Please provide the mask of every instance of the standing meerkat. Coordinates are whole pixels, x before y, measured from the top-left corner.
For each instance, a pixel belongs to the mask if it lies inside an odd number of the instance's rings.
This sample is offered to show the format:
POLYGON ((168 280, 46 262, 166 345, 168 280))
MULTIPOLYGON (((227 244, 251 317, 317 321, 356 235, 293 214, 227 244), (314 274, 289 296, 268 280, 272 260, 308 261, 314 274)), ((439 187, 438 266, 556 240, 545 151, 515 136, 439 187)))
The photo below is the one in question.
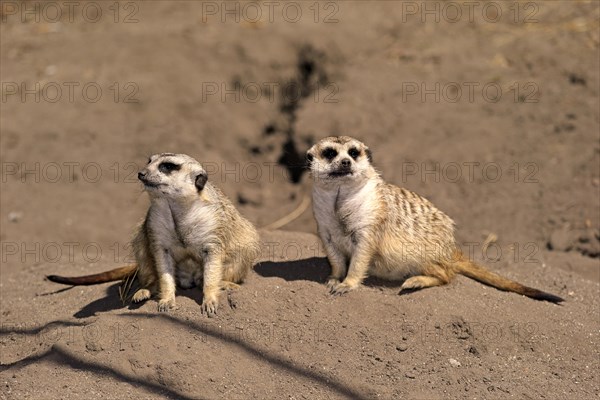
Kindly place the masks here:
POLYGON ((560 297, 523 285, 495 274, 465 258, 456 245, 453 220, 424 198, 410 191, 385 182, 372 166, 371 152, 365 144, 351 137, 341 136, 324 138, 308 150, 307 157, 314 182, 313 195, 313 209, 320 237, 324 245, 332 271, 327 284, 332 294, 342 294, 359 287, 368 274, 390 280, 404 280, 400 290, 412 290, 448 284, 457 273, 502 290, 513 292, 535 299, 558 303, 564 301, 560 297))
POLYGON ((183 288, 189 288, 203 283, 203 295, 202 312, 210 316, 215 315, 218 305, 218 295, 222 287, 231 287, 243 281, 252 267, 260 251, 258 233, 251 223, 240 214, 226 196, 209 182, 206 172, 198 161, 184 154, 163 153, 151 156, 147 166, 137 175, 150 197, 150 207, 132 242, 136 264, 89 276, 70 278, 52 275, 47 278, 55 282, 74 285, 88 285, 124 279, 135 275, 140 287, 131 298, 135 302, 140 302, 158 294, 158 311, 166 311, 175 306, 175 294, 176 284, 183 288))

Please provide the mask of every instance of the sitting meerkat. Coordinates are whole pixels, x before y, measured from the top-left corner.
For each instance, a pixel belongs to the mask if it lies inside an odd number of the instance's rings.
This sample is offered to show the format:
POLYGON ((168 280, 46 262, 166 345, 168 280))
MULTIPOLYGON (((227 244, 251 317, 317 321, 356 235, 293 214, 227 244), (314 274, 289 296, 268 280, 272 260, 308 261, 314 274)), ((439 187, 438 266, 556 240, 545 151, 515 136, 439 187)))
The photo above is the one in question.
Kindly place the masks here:
POLYGON ((150 157, 148 164, 138 175, 151 201, 147 214, 132 243, 136 264, 89 276, 69 278, 54 275, 46 277, 51 281, 74 285, 89 285, 123 279, 135 275, 140 287, 133 296, 133 301, 138 302, 148 299, 153 295, 158 294, 158 311, 166 311, 175 306, 176 281, 181 288, 189 288, 203 283, 203 295, 202 312, 210 316, 215 315, 218 305, 218 295, 222 287, 231 287, 243 281, 260 253, 259 236, 253 225, 242 216, 224 194, 209 182, 206 172, 198 161, 184 154, 161 153, 150 157))
POLYGON ((351 137, 341 136, 322 139, 308 150, 307 157, 314 182, 313 195, 313 209, 320 237, 323 242, 332 271, 327 284, 332 294, 342 294, 359 287, 368 274, 390 280, 404 280, 400 292, 447 284, 457 273, 502 290, 513 292, 535 299, 557 303, 564 300, 560 297, 522 285, 491 272, 467 259, 462 255, 455 242, 453 220, 424 198, 410 191, 385 182, 373 167, 371 152, 365 144, 351 137))

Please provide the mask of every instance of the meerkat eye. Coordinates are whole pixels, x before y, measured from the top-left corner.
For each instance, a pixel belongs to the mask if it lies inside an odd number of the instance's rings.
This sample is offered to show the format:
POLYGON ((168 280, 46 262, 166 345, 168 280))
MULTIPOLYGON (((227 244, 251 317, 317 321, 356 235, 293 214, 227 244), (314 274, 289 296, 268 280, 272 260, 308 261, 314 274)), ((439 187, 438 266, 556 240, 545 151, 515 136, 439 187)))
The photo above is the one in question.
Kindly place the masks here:
POLYGON ((152 160, 153 159, 149 158, 147 164, 150 164, 152 160))
POLYGON ((327 158, 325 159, 331 160, 335 158, 338 154, 338 153, 335 149, 331 148, 327 148, 322 151, 322 157, 327 158))
POLYGON ((351 148, 348 152, 349 156, 355 160, 359 157, 361 153, 360 152, 359 150, 355 148, 351 148))
POLYGON ((167 162, 162 162, 159 166, 158 168, 160 172, 165 174, 169 174, 174 171, 178 171, 181 167, 182 166, 173 163, 167 162))

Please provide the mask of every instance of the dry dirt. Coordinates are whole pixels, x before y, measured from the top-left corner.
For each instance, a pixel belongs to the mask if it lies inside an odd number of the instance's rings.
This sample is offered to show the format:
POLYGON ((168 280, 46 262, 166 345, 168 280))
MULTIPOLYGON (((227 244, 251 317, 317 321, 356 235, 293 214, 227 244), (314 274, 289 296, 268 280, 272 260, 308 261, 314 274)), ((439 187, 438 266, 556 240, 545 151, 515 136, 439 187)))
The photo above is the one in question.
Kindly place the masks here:
POLYGON ((143 3, 80 2, 71 13, 64 2, 3 2, 0 46, 2 92, 1 115, 1 262, 0 395, 2 399, 98 398, 313 399, 344 398, 599 399, 600 285, 599 2, 592 1, 476 2, 472 13, 460 2, 347 2, 245 3, 152 1, 143 3), (424 195, 458 222, 458 239, 474 258, 505 276, 564 297, 567 302, 559 306, 504 293, 461 277, 449 285, 398 297, 399 283, 372 282, 340 298, 329 297, 323 283, 328 271, 310 209, 278 231, 261 230, 264 244, 261 262, 240 290, 224 295, 217 319, 200 315, 201 291, 196 289, 178 291, 178 309, 168 314, 157 314, 155 301, 134 307, 120 305, 115 284, 68 289, 44 280, 46 274, 79 275, 118 267, 129 258, 128 241, 148 202, 134 176, 152 152, 185 152, 205 163, 211 178, 256 226, 263 227, 295 210, 312 188, 303 168, 303 153, 312 142, 329 134, 348 134, 367 142, 385 179, 424 195))

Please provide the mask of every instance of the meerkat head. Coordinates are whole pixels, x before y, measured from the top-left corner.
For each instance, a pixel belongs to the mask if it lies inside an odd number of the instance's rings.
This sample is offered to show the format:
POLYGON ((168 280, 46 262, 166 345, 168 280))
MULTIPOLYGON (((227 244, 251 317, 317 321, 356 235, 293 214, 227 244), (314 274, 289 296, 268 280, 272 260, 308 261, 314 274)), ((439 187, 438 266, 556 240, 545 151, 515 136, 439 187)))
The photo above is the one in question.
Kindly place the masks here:
POLYGON ((371 164, 372 160, 371 152, 367 146, 358 140, 347 136, 340 136, 336 137, 328 137, 321 140, 307 151, 307 159, 311 173, 316 182, 326 185, 337 182, 343 183, 358 182, 362 181, 371 177, 375 172, 371 164))
POLYGON ((152 155, 149 159, 147 166, 138 173, 138 178, 144 185, 144 187, 151 197, 161 197, 180 198, 197 196, 204 188, 208 179, 207 173, 198 161, 184 154, 163 153, 152 155))

